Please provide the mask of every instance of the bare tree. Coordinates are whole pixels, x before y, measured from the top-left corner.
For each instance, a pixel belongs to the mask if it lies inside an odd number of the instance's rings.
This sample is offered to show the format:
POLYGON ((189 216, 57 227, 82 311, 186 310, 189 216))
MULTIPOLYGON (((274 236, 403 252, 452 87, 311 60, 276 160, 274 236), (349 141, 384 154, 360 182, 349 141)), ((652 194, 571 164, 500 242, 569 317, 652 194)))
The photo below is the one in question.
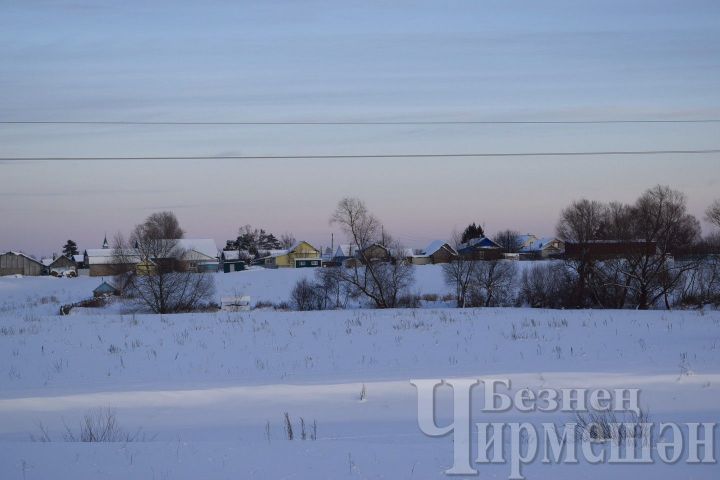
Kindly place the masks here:
MULTIPOLYGON (((587 277, 587 284, 590 295, 595 304, 604 308, 623 308, 628 300, 631 278, 625 274, 628 259, 623 258, 611 258, 591 263, 587 277)), ((635 240, 634 214, 632 206, 619 202, 611 202, 604 207, 597 236, 601 240, 626 242, 635 240)))
POLYGON ((597 239, 619 241, 626 241, 633 240, 634 232, 633 223, 633 211, 632 206, 619 202, 611 202, 604 207, 597 235, 597 239))
POLYGON ((377 308, 391 308, 396 306, 401 293, 409 287, 414 281, 413 270, 407 259, 388 259, 391 261, 380 261, 368 254, 370 245, 380 245, 391 251, 399 251, 403 248, 398 244, 391 244, 388 235, 379 220, 369 211, 361 200, 356 198, 344 198, 339 203, 331 218, 331 223, 339 225, 357 252, 358 258, 338 270, 340 281, 346 284, 353 290, 353 294, 363 296, 372 301, 377 308))
POLYGON ((573 296, 575 305, 579 307, 585 306, 588 294, 587 289, 588 278, 591 273, 593 260, 589 251, 589 244, 599 237, 605 217, 606 207, 599 202, 584 199, 574 202, 562 211, 560 219, 556 229, 558 236, 566 241, 578 244, 580 251, 579 257, 567 262, 577 273, 573 296))
POLYGON ((184 237, 184 230, 180 227, 178 219, 173 212, 167 211, 162 211, 150 215, 141 226, 142 230, 141 235, 148 238, 163 239, 180 239, 184 237))
POLYGON ((339 202, 335 211, 331 217, 330 223, 339 225, 350 241, 358 250, 363 250, 376 242, 381 241, 383 230, 381 223, 372 213, 370 213, 362 200, 355 198, 344 198, 339 202))
POLYGON ((635 236, 648 244, 657 246, 657 252, 650 252, 646 249, 642 252, 628 256, 626 275, 630 278, 629 289, 633 292, 638 309, 648 309, 662 298, 666 308, 671 309, 669 295, 680 285, 686 272, 696 268, 698 261, 674 259, 673 254, 677 251, 696 242, 700 234, 700 225, 695 217, 687 213, 686 200, 684 193, 659 185, 644 192, 632 208, 633 228, 635 236))
POLYGON ((182 248, 178 238, 166 238, 165 235, 176 236, 182 234, 178 221, 171 212, 149 215, 146 221, 134 228, 127 242, 120 236, 116 237, 116 262, 122 265, 138 265, 133 269, 126 271, 118 276, 117 283, 123 286, 123 295, 131 299, 138 308, 151 310, 155 313, 170 313, 194 310, 208 303, 214 293, 214 284, 213 277, 206 273, 196 273, 188 270, 185 260, 186 251, 182 248))
POLYGON ((325 299, 326 308, 331 309, 341 309, 346 307, 348 299, 350 295, 349 285, 343 281, 342 270, 336 267, 331 267, 327 268, 320 268, 315 270, 315 281, 323 295, 325 299))
POLYGON ((471 295, 474 305, 481 305, 486 307, 507 305, 511 302, 517 270, 517 266, 516 262, 504 260, 497 260, 493 261, 483 261, 477 262, 471 285, 471 295))
POLYGON ((501 246, 504 253, 514 253, 518 252, 521 246, 520 238, 520 234, 516 231, 508 229, 497 233, 494 238, 495 243, 501 246))
POLYGON ((531 267, 524 270, 521 277, 517 302, 519 306, 525 305, 535 308, 558 308, 566 306, 569 294, 574 280, 572 270, 560 262, 544 263, 539 262, 531 267))
MULTIPOLYGON (((456 255, 449 263, 443 264, 442 268, 446 284, 454 288, 458 308, 465 308, 468 304, 468 295, 470 290, 470 286, 474 277, 475 270, 477 266, 477 262, 468 256, 462 255, 456 255)), ((452 235, 452 240, 453 248, 458 251, 462 238, 456 230, 452 235)))
POLYGON ((705 213, 706 213, 706 220, 715 226, 720 228, 720 199, 716 199, 707 209, 705 213))
POLYGON ((709 255, 703 257, 695 268, 686 272, 686 281, 682 286, 683 291, 680 296, 680 301, 683 305, 701 307, 708 304, 720 305, 720 258, 714 255, 709 255))
POLYGON ((286 232, 280 236, 280 244, 283 249, 288 249, 293 245, 296 243, 296 239, 293 235, 292 233, 286 232))
POLYGON ((295 285, 291 293, 291 297, 290 301, 293 308, 300 311, 323 310, 326 308, 326 297, 320 287, 307 278, 301 278, 295 285))

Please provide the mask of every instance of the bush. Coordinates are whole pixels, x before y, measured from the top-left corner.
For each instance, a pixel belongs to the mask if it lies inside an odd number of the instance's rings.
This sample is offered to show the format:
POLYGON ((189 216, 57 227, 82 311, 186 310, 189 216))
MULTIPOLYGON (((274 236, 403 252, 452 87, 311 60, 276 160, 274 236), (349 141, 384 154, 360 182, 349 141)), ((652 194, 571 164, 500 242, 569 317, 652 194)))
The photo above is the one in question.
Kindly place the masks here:
POLYGON ((535 308, 561 308, 569 305, 569 297, 572 291, 572 278, 567 268, 562 264, 537 264, 526 270, 522 274, 517 302, 519 306, 526 305, 535 308))
POLYGON ((641 441, 645 442, 650 440, 642 437, 642 425, 650 422, 649 414, 641 409, 638 413, 634 412, 630 412, 619 419, 613 411, 590 411, 587 413, 576 413, 575 420, 576 437, 582 441, 603 442, 611 441, 617 444, 621 444, 628 439, 633 439, 633 443, 639 445, 641 441))
POLYGON ((695 307, 700 308, 705 305, 720 305, 720 258, 712 257, 708 257, 697 265, 697 267, 687 272, 687 278, 686 285, 677 301, 682 307, 695 307))
MULTIPOLYGON (((81 422, 77 431, 75 431, 66 425, 63 440, 69 442, 101 443, 112 442, 125 442, 142 441, 146 440, 145 436, 140 434, 140 430, 133 433, 127 432, 119 426, 115 412, 110 409, 99 409, 85 414, 81 422)), ((31 440, 37 442, 51 442, 52 440, 48 431, 41 422, 39 425, 39 434, 30 436, 31 440)))
POLYGON ((406 294, 400 296, 397 301, 397 308, 419 308, 421 304, 421 300, 420 296, 413 294, 406 294))
POLYGON ((512 305, 517 274, 517 263, 512 261, 502 260, 496 260, 494 261, 482 261, 476 262, 469 286, 469 298, 471 306, 475 306, 494 307, 512 305))
POLYGON ((301 278, 295 285, 291 293, 290 303, 293 309, 301 311, 322 310, 326 309, 326 299, 321 286, 312 282, 306 278, 301 278))

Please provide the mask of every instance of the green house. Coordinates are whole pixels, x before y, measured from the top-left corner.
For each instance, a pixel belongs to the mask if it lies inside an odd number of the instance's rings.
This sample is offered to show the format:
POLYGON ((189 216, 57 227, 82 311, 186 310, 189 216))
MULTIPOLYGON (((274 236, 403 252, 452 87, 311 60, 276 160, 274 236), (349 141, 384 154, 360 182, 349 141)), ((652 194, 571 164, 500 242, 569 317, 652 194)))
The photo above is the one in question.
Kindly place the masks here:
POLYGON ((119 295, 119 290, 104 280, 100 285, 93 290, 93 297, 103 297, 108 296, 119 295))

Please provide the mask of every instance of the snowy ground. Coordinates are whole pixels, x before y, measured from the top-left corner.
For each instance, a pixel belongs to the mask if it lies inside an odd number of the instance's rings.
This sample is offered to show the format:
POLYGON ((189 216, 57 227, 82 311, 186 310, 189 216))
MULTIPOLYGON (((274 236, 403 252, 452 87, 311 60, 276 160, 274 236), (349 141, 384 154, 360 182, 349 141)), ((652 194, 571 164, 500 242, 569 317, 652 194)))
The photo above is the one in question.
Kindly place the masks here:
MULTIPOLYGON (((5 312, 54 314, 58 311, 60 304, 66 304, 92 297, 92 291, 102 282, 103 278, 82 275, 77 278, 33 277, 0 277, 0 316, 5 312)), ((253 304, 261 301, 276 303, 288 301, 293 287, 298 280, 304 277, 313 278, 315 269, 269 269, 252 267, 253 269, 241 272, 219 273, 214 275, 216 289, 215 300, 219 303, 221 297, 249 295, 253 304)), ((415 266, 415 282, 410 291, 416 293, 429 293, 441 295, 451 293, 451 289, 444 283, 441 265, 415 266)), ((534 262, 519 262, 524 268, 534 262)))
MULTIPOLYGON (((82 277, 75 279, 0 277, 0 479, 11 478, 441 478, 452 463, 452 437, 428 438, 417 426, 417 393, 409 380, 427 378, 510 378, 516 388, 566 387, 641 388, 641 405, 650 411, 651 421, 719 421, 720 411, 720 312, 555 311, 522 309, 359 310, 309 313, 264 311, 166 316, 101 313, 57 317, 57 305, 84 298, 100 280, 82 277), (65 424, 74 430, 85 413, 102 407, 114 408, 120 426, 131 433, 140 429, 146 441, 129 443, 70 443, 62 441, 65 424), (299 438, 299 419, 317 423, 317 440, 284 439, 283 413, 289 412, 299 438), (31 442, 41 423, 54 442, 31 442)), ((718 478, 718 465, 589 465, 583 462, 578 465, 532 465, 522 470, 530 478, 718 478)), ((285 270, 218 274, 218 295, 245 293, 257 300, 284 301, 297 278, 312 271, 285 270)), ((473 421, 567 422, 570 414, 560 412, 525 414, 514 412, 478 415, 473 421)), ((416 292, 446 294, 438 268, 420 268, 416 292)), ((507 478, 511 472, 506 465, 481 465, 479 478, 507 478)), ((440 418, 446 417, 449 400, 443 391, 440 418)))

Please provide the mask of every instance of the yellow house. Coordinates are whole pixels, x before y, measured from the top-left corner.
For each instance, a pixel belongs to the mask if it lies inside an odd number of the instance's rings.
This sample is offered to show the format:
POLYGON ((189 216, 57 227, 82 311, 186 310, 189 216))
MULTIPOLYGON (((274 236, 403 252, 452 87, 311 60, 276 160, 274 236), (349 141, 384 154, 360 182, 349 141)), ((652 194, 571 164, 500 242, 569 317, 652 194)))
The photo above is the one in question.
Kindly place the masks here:
POLYGON ((151 275, 155 274, 155 270, 156 266, 155 263, 148 259, 140 262, 135 266, 136 274, 142 276, 151 275))
POLYGON ((268 268, 296 268, 317 267, 321 266, 321 252, 305 241, 299 241, 283 252, 269 256, 264 259, 264 266, 268 268))

